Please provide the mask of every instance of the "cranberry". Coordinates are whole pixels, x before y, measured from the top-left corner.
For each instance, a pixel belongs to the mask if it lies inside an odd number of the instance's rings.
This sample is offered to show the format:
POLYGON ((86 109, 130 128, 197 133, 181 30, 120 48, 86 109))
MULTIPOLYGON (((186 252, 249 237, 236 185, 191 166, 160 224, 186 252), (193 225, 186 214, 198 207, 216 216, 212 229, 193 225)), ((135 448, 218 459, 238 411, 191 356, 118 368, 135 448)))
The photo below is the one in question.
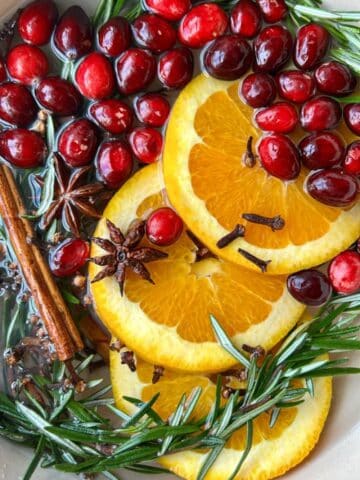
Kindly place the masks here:
POLYGON ((117 99, 110 99, 92 104, 90 107, 89 112, 91 116, 96 122, 100 126, 107 131, 115 135, 117 135, 129 130, 133 122, 133 114, 131 108, 123 102, 117 99))
POLYGON ((191 48, 201 48, 208 42, 224 34, 227 28, 228 19, 226 14, 222 8, 215 3, 205 3, 195 6, 183 17, 179 26, 178 36, 181 43, 191 48))
POLYGON ((276 93, 276 89, 275 84, 272 77, 265 73, 253 73, 246 77, 243 81, 240 88, 240 93, 248 104, 254 108, 258 108, 267 106, 275 99, 276 93))
POLYGON ((276 79, 279 93, 279 95, 287 100, 297 103, 301 104, 305 102, 311 98, 314 93, 315 89, 315 82, 312 76, 306 73, 296 70, 291 70, 282 72, 278 75, 276 79))
POLYGON ((256 71, 267 72, 275 72, 285 65, 288 61, 291 55, 292 47, 292 38, 290 32, 284 27, 279 25, 275 25, 263 29, 255 40, 254 42, 255 60, 255 65, 254 67, 256 71))
POLYGON ((136 48, 132 48, 120 55, 116 61, 115 66, 117 77, 118 86, 120 93, 127 95, 135 93, 143 89, 149 85, 154 78, 156 70, 156 63, 154 58, 150 51, 136 48))
POLYGON ((345 159, 343 165, 344 171, 349 174, 357 176, 360 176, 360 141, 356 141, 349 145, 346 154, 345 159))
POLYGON ((300 28, 297 34, 295 47, 294 60, 298 67, 305 70, 311 70, 319 63, 326 54, 330 41, 330 36, 327 30, 319 24, 311 23, 300 28))
POLYGON ((360 254, 354 251, 344 251, 333 259, 329 266, 328 272, 331 284, 336 292, 344 294, 352 294, 360 290, 360 254))
POLYGON ((53 274, 58 277, 65 277, 73 275, 81 268, 84 266, 89 257, 90 250, 87 242, 79 238, 66 239, 53 249, 50 254, 49 263, 50 268, 53 274))
POLYGON ((160 156, 162 151, 163 142, 162 135, 156 130, 152 128, 148 127, 140 127, 133 130, 129 136, 129 142, 132 150, 134 154, 140 162, 148 164, 156 162, 160 156))
POLYGON ((332 95, 344 96, 350 94, 354 91, 357 82, 355 77, 347 66, 335 61, 331 61, 320 65, 315 71, 315 78, 317 87, 321 92, 332 95))
POLYGON ((92 47, 92 32, 91 21, 83 9, 78 6, 72 6, 65 11, 56 27, 54 34, 54 43, 57 49, 66 57, 73 60, 78 58, 90 52, 92 47))
POLYGON ((29 130, 20 128, 3 131, 0 135, 0 154, 3 158, 16 167, 25 168, 32 168, 40 166, 45 159, 47 152, 46 144, 39 133, 29 130))
POLYGON ((216 39, 208 45, 205 51, 203 60, 205 69, 210 75, 216 78, 224 80, 234 80, 241 77, 249 68, 251 64, 253 56, 251 47, 247 42, 236 35, 226 35, 216 39))
POLYGON ((181 19, 186 13, 190 8, 191 4, 191 0, 144 0, 144 4, 147 10, 157 14, 162 17, 168 20, 173 21, 177 21, 181 19))
POLYGON ((75 78, 76 83, 79 90, 84 97, 95 100, 101 100, 110 96, 111 96, 115 88, 115 78, 112 66, 108 59, 102 54, 97 52, 93 52, 84 58, 81 62, 76 71, 75 78))
POLYGON ((7 74, 5 64, 1 57, 0 58, 0 83, 4 82, 7 78, 7 74))
POLYGON ((52 77, 47 77, 41 81, 35 91, 36 98, 43 107, 49 110, 53 113, 60 116, 66 116, 75 115, 78 111, 82 103, 82 99, 79 93, 72 83, 59 77, 54 76, 52 77))
POLYGON ((300 113, 300 121, 303 128, 308 131, 318 131, 336 128, 341 119, 341 108, 338 102, 328 97, 320 96, 322 97, 317 97, 306 102, 303 106, 300 113))
POLYGON ((103 53, 112 57, 116 57, 129 48, 131 43, 131 31, 130 26, 126 18, 120 16, 109 19, 101 28, 98 33, 98 44, 100 49, 103 53))
POLYGON ((12 125, 15 125, 21 127, 25 127, 32 123, 35 119, 37 114, 37 106, 32 96, 25 86, 7 82, 0 85, 0 120, 12 125))
POLYGON ((58 150, 69 166, 76 167, 83 166, 91 162, 98 146, 98 133, 94 124, 86 119, 79 119, 72 122, 63 129, 58 140, 58 150))
POLYGON ((96 164, 98 175, 108 188, 115 189, 120 187, 123 182, 130 176, 133 168, 133 161, 130 149, 123 141, 119 140, 105 142, 101 145, 96 158, 96 164))
POLYGON ((332 288, 328 279, 323 273, 314 269, 310 269, 308 270, 304 270, 290 275, 287 280, 287 286, 290 293, 296 300, 310 306, 320 306, 328 301, 332 293, 332 288))
POLYGON ((360 104, 350 104, 345 106, 344 111, 344 115, 345 121, 349 129, 354 133, 359 136, 360 136, 360 104))
POLYGON ((255 119, 260 128, 265 131, 272 131, 276 133, 288 133, 294 130, 298 122, 298 112, 292 104, 285 102, 279 102, 261 110, 256 114, 255 119))
POLYGON ((337 134, 328 132, 320 132, 309 135, 300 142, 299 147, 301 158, 304 165, 308 168, 312 170, 324 168, 328 168, 339 165, 343 159, 345 151, 345 147, 343 142, 337 134))
POLYGON ((168 246, 176 242, 179 238, 183 230, 183 221, 177 214, 175 211, 168 207, 163 207, 154 211, 149 217, 146 222, 146 235, 150 242, 159 246, 168 246))
POLYGON ((298 151, 292 141, 287 137, 281 134, 272 134, 262 138, 258 146, 258 151, 262 165, 268 173, 283 180, 291 180, 297 178, 300 172, 301 166, 298 151))
POLYGON ((308 193, 314 198, 320 202, 329 205, 337 207, 345 207, 351 205, 356 200, 358 187, 358 183, 354 176, 343 173, 336 169, 332 170, 323 170, 312 173, 307 179, 306 186, 308 193))
POLYGON ((269 23, 274 23, 278 22, 284 18, 287 14, 288 10, 286 4, 284 0, 257 0, 258 3, 265 20, 269 23))
POLYGON ((169 88, 182 88, 191 80, 194 67, 193 56, 190 50, 185 47, 178 47, 180 48, 175 48, 165 53, 160 57, 158 65, 158 75, 159 79, 163 85, 169 88))
POLYGON ((58 16, 58 10, 55 3, 50 0, 35 0, 26 6, 21 12, 18 21, 18 28, 21 38, 26 42, 31 44, 40 46, 49 42, 58 16))
POLYGON ((22 44, 16 46, 12 49, 10 51, 7 58, 7 65, 9 74, 14 79, 26 85, 31 85, 47 75, 49 68, 48 60, 45 54, 36 46, 22 44))
POLYGON ((241 37, 246 38, 253 38, 259 33, 261 26, 262 21, 261 14, 259 7, 253 0, 240 0, 234 7, 231 12, 230 21, 231 31, 241 37))
POLYGON ((155 53, 163 52, 173 47, 176 41, 176 31, 168 21, 154 14, 147 13, 138 17, 133 24, 133 32, 135 40, 139 46, 147 48, 155 53))
POLYGON ((140 121, 149 126, 156 127, 160 127, 164 125, 167 119, 170 112, 170 105, 166 98, 158 94, 152 93, 148 93, 138 98, 135 102, 135 112, 139 120, 140 121))

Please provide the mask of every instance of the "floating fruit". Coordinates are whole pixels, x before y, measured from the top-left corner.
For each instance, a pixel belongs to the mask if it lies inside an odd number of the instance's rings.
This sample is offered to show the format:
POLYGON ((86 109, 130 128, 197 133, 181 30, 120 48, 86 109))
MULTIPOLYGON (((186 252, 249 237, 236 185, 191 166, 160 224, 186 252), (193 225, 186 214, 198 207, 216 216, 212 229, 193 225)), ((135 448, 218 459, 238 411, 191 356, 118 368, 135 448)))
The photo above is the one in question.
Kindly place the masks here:
POLYGON ((88 259, 90 250, 88 242, 85 241, 79 238, 70 238, 62 242, 53 249, 50 254, 49 261, 51 272, 58 277, 65 277, 73 275, 83 267, 88 259))
POLYGON ((0 120, 14 126, 25 127, 29 126, 35 119, 38 111, 36 104, 29 90, 25 87, 14 83, 7 82, 0 85, 0 120))
POLYGON ((340 121, 342 113, 339 103, 335 100, 321 95, 320 97, 316 97, 308 101, 302 106, 300 114, 300 122, 302 127, 306 130, 311 132, 315 131, 319 131, 336 128, 340 121))
POLYGON ((360 104, 350 104, 345 106, 344 111, 344 118, 347 125, 350 130, 358 136, 360 136, 360 104))
POLYGON ((170 23, 157 15, 146 13, 141 15, 133 22, 132 29, 135 41, 140 46, 148 49, 155 53, 161 53, 173 47, 176 41, 176 31, 170 23))
POLYGON ((147 50, 137 48, 133 48, 126 51, 118 57, 115 64, 118 86, 120 93, 127 95, 135 93, 143 89, 151 83, 155 76, 156 68, 156 63, 152 54, 147 50))
POLYGON ((345 145, 341 138, 336 133, 324 131, 324 132, 315 133, 306 137, 300 142, 299 147, 302 163, 308 168, 312 170, 337 166, 342 162, 345 152, 345 145))
POLYGON ((82 8, 78 6, 72 6, 66 10, 60 19, 56 27, 54 34, 54 44, 59 51, 66 57, 69 59, 74 60, 90 52, 92 47, 92 28, 90 19, 82 8))
POLYGON ((329 281, 325 274, 315 269, 310 269, 308 270, 304 270, 293 274, 288 277, 287 284, 290 293, 296 300, 309 306, 320 306, 328 301, 332 293, 332 289, 329 281))
POLYGON ((296 70, 289 70, 279 73, 276 78, 276 79, 280 96, 287 100, 301 104, 305 102, 311 98, 315 91, 315 82, 312 76, 304 72, 296 70))
POLYGON ((311 174, 306 181, 306 188, 309 194, 318 201, 328 205, 339 207, 345 207, 353 204, 357 198, 358 190, 358 181, 351 175, 343 173, 337 170, 330 170, 321 170, 311 174))
POLYGON ((11 77, 21 83, 30 86, 37 82, 48 74, 49 66, 47 58, 40 48, 32 45, 20 44, 11 49, 7 58, 7 65, 8 71, 11 77))
POLYGON ((336 256, 330 263, 328 271, 331 283, 335 291, 342 294, 350 295, 360 290, 360 253, 353 251, 345 251, 336 256))
POLYGON ((112 99, 100 101, 101 102, 94 103, 90 106, 89 111, 90 115, 97 124, 110 133, 117 135, 125 132, 129 130, 133 122, 133 114, 131 109, 127 104, 120 100, 112 98, 112 99))
POLYGON ((160 94, 152 93, 147 93, 137 98, 135 102, 135 112, 140 122, 153 127, 162 127, 165 123, 169 115, 170 111, 170 105, 166 98, 160 94))
POLYGON ((21 12, 18 21, 18 28, 21 38, 26 42, 35 45, 41 46, 49 42, 58 16, 58 10, 56 4, 50 0, 35 0, 27 5, 21 12))
POLYGON ((301 167, 298 151, 290 138, 280 134, 272 134, 262 138, 259 143, 258 150, 261 163, 267 172, 274 176, 283 180, 292 180, 298 177, 300 173, 301 167))
POLYGON ((39 103, 44 107, 56 115, 65 116, 75 115, 78 111, 82 103, 82 97, 72 83, 57 76, 47 77, 40 82, 35 90, 35 95, 39 103))
POLYGON ((96 52, 91 53, 82 60, 77 69, 75 75, 76 84, 81 94, 88 99, 97 100, 102 100, 110 96, 113 92, 115 88, 115 78, 112 65, 106 57, 103 54, 96 52))
POLYGON ((47 147, 41 135, 34 131, 18 128, 16 129, 7 130, 0 133, 0 156, 13 165, 20 168, 34 168, 40 166, 45 160, 47 152, 47 147))
POLYGON ((193 73, 194 65, 192 51, 185 47, 178 47, 163 54, 160 58, 158 64, 158 76, 161 83, 168 88, 182 88, 191 80, 193 73))
POLYGON ((275 23, 281 21, 287 14, 288 10, 286 4, 284 0, 257 0, 257 4, 258 3, 265 20, 269 23, 275 23))
POLYGON ((182 233, 183 229, 183 224, 182 219, 178 216, 174 210, 168 207, 161 207, 150 214, 146 221, 146 235, 150 242, 159 246, 168 246, 173 244, 178 240, 182 233))
POLYGON ((280 133, 289 133, 293 131, 297 125, 298 121, 298 112, 292 104, 285 102, 279 102, 262 109, 255 115, 255 120, 260 128, 265 131, 280 133))
POLYGON ((252 0, 239 0, 235 5, 231 12, 230 17, 230 26, 232 33, 236 34, 243 38, 252 38, 256 36, 260 30, 262 21, 260 7, 252 0))
POLYGON ((131 132, 129 136, 129 142, 134 155, 135 155, 140 162, 147 164, 156 162, 159 158, 161 154, 163 145, 163 139, 161 133, 153 128, 147 127, 138 127, 131 132))
POLYGON ((98 33, 98 44, 100 49, 103 53, 112 57, 115 57, 119 55, 129 48, 131 43, 131 29, 128 21, 123 17, 119 16, 110 19, 101 26, 98 33))
POLYGON ((354 91, 357 82, 356 78, 348 67, 344 64, 334 61, 320 64, 317 68, 314 75, 317 87, 322 92, 330 95, 341 96, 345 96, 350 94, 354 91))
POLYGON ((173 21, 177 21, 181 19, 191 7, 191 0, 144 0, 144 4, 147 10, 157 14, 162 17, 168 20, 173 21))
POLYGON ((360 140, 349 145, 347 149, 346 154, 343 165, 345 172, 351 175, 360 176, 360 140))
POLYGON ((318 24, 310 23, 301 27, 297 33, 295 46, 294 59, 295 63, 300 69, 311 70, 319 63, 326 54, 330 41, 330 35, 324 27, 318 24))
POLYGON ((273 78, 269 74, 263 73, 252 73, 243 80, 241 84, 241 88, 240 92, 243 97, 248 104, 254 108, 258 108, 267 106, 275 99, 276 93, 276 89, 275 84, 273 78))
POLYGON ((62 130, 58 140, 58 151, 69 166, 78 167, 86 165, 92 161, 98 145, 98 134, 97 129, 93 123, 86 119, 77 119, 72 122, 62 130))
POLYGON ((112 141, 106 141, 101 144, 96 156, 96 165, 98 177, 104 182, 106 186, 112 189, 117 189, 131 174, 133 167, 133 162, 131 152, 129 148, 123 140, 114 140, 112 141))
POLYGON ((263 29, 254 41, 255 62, 254 69, 257 71, 273 73, 277 71, 287 63, 291 55, 293 42, 290 32, 284 27, 280 25, 275 25, 263 29))

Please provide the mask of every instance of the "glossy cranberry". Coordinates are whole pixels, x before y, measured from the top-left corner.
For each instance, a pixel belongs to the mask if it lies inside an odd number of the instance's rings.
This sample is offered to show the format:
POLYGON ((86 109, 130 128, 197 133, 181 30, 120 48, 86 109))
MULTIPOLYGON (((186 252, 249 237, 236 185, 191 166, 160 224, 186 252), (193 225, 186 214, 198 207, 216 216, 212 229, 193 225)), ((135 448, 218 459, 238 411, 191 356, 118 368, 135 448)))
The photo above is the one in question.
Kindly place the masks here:
POLYGON ((343 166, 345 172, 351 175, 360 176, 360 141, 356 141, 349 145, 346 154, 344 161, 343 166))
POLYGON ((344 111, 344 115, 345 121, 349 129, 354 133, 359 136, 360 136, 360 104, 350 104, 345 106, 344 111))
POLYGON ((147 48, 155 53, 161 53, 173 47, 176 41, 176 32, 172 25, 166 20, 158 16, 158 15, 146 13, 138 17, 133 24, 133 33, 135 40, 139 46, 147 48))
POLYGON ((140 162, 148 164, 156 162, 159 158, 162 152, 163 140, 162 136, 159 131, 149 127, 140 127, 133 130, 129 136, 129 142, 132 150, 134 154, 140 162))
POLYGON ((328 279, 323 273, 314 269, 310 269, 301 271, 300 271, 289 276, 287 280, 287 285, 289 293, 299 302, 309 306, 320 306, 328 301, 332 293, 332 288, 328 279))
POLYGON ((165 123, 169 115, 170 111, 170 105, 166 98, 159 94, 152 93, 148 93, 136 99, 135 104, 135 112, 140 122, 153 127, 162 127, 165 123))
POLYGON ((168 88, 182 88, 191 80, 193 73, 194 65, 193 56, 190 50, 185 47, 177 47, 163 54, 160 58, 158 64, 158 76, 161 83, 168 88))
POLYGON ((308 168, 312 170, 324 168, 330 168, 339 165, 343 160, 345 152, 345 147, 343 141, 337 134, 329 132, 320 132, 309 135, 300 142, 299 147, 302 163, 308 168))
POLYGON ((344 294, 352 294, 360 290, 360 254, 354 251, 344 251, 333 259, 329 266, 328 272, 331 284, 336 292, 344 294))
POLYGON ((150 242, 159 246, 168 246, 176 242, 179 238, 183 230, 183 221, 177 214, 175 211, 168 207, 163 207, 154 211, 149 217, 146 222, 146 235, 150 242))
POLYGON ((151 83, 155 76, 156 70, 156 63, 154 58, 150 51, 136 48, 132 48, 120 55, 116 61, 115 66, 119 91, 125 95, 129 95, 138 92, 146 87, 151 83))
POLYGON ((92 47, 92 28, 90 19, 82 8, 78 6, 72 6, 66 10, 60 19, 56 27, 54 34, 54 44, 60 52, 68 58, 74 60, 90 52, 92 47))
POLYGON ((262 21, 260 8, 257 3, 252 0, 240 0, 234 7, 231 12, 230 19, 230 23, 231 31, 241 37, 246 38, 253 38, 259 33, 261 26, 262 21))
POLYGON ((305 70, 311 70, 319 63, 326 54, 330 41, 330 36, 327 30, 319 24, 311 23, 300 28, 297 34, 295 46, 294 59, 295 62, 298 67, 305 70))
POLYGON ((290 70, 279 73, 276 79, 277 84, 278 88, 279 94, 283 98, 292 102, 301 104, 305 102, 310 99, 313 95, 315 90, 315 82, 312 76, 308 74, 301 71, 295 70, 290 70))
POLYGON ((289 138, 281 134, 272 134, 262 138, 258 146, 258 150, 260 159, 262 165, 268 173, 283 180, 291 180, 297 178, 301 170, 301 166, 298 152, 295 145, 293 143, 289 138))
POLYGON ((355 201, 357 196, 358 184, 356 178, 350 175, 343 173, 336 169, 323 170, 312 173, 307 179, 306 186, 308 193, 314 198, 320 202, 329 205, 337 207, 345 207, 351 205, 355 201))
POLYGON ((10 51, 7 58, 7 66, 10 76, 14 79, 25 85, 29 85, 30 86, 47 75, 49 70, 49 64, 46 55, 37 46, 22 44, 16 46, 12 49, 10 51))
POLYGON ((66 239, 50 252, 49 265, 51 270, 54 275, 58 277, 65 277, 73 275, 84 266, 89 257, 90 250, 87 242, 79 238, 66 239))
POLYGON ((47 152, 46 144, 40 134, 30 130, 18 128, 4 131, 0 133, 0 155, 7 161, 16 167, 25 168, 32 168, 40 166, 44 162, 47 152))
POLYGON ((288 10, 286 4, 284 0, 257 0, 258 3, 265 20, 269 23, 274 23, 278 22, 284 18, 287 14, 288 10))
POLYGON ((275 84, 272 77, 265 73, 253 73, 246 77, 243 81, 239 90, 240 95, 244 98, 245 102, 254 108, 258 108, 267 106, 275 99, 276 93, 276 89, 275 84))
POLYGON ((0 56, 0 83, 4 82, 7 78, 7 74, 5 64, 2 58, 0 56))
POLYGON ((120 16, 112 18, 103 24, 98 33, 98 44, 100 49, 103 53, 112 57, 116 57, 129 48, 131 43, 131 28, 126 18, 120 16))
POLYGON ((144 4, 147 10, 152 11, 150 12, 155 13, 164 18, 171 21, 177 21, 181 19, 191 7, 191 0, 144 0, 144 4))
POLYGON ((178 36, 181 43, 191 48, 201 48, 208 42, 224 34, 227 28, 228 20, 227 15, 221 7, 215 3, 205 3, 194 6, 183 18, 179 26, 178 36))
POLYGON ((79 93, 72 83, 59 77, 53 76, 55 77, 47 77, 41 81, 35 91, 36 98, 42 106, 56 115, 65 116, 75 115, 78 111, 81 105, 82 101, 81 95, 79 93))
POLYGON ((98 145, 98 134, 97 129, 93 123, 86 119, 79 119, 72 122, 63 129, 58 140, 58 151, 62 156, 68 165, 75 167, 83 166, 89 164, 92 160, 98 145))
POLYGON ((252 62, 253 56, 252 50, 249 44, 238 36, 233 34, 220 37, 211 42, 205 51, 203 59, 204 68, 213 77, 223 80, 234 80, 240 78, 249 68, 252 62))
POLYGON ((279 25, 275 25, 263 29, 254 41, 255 61, 254 69, 257 71, 274 73, 284 66, 288 61, 291 55, 292 47, 292 38, 290 32, 284 27, 279 25))
POLYGON ((37 106, 32 96, 26 87, 8 82, 0 85, 0 120, 9 124, 21 127, 25 127, 32 123, 35 119, 37 114, 37 106))
POLYGON ((112 189, 116 189, 120 187, 123 182, 130 176, 133 168, 133 161, 131 152, 128 146, 122 140, 106 141, 101 145, 96 158, 96 166, 98 175, 102 182, 108 187, 112 189))
POLYGON ((271 131, 277 133, 288 133, 294 130, 298 122, 298 114, 296 108, 292 104, 285 102, 279 102, 259 111, 255 116, 255 120, 260 128, 265 131, 271 131))
POLYGON ((109 61, 103 54, 96 52, 92 52, 81 61, 76 71, 75 77, 76 85, 83 96, 89 99, 96 100, 101 100, 111 96, 115 88, 116 83, 112 65, 109 61))
POLYGON ((335 61, 331 61, 320 65, 315 71, 315 77, 317 88, 322 92, 331 95, 344 96, 350 94, 354 91, 357 82, 355 77, 349 68, 345 65, 335 61))
POLYGON ((303 105, 300 114, 300 121, 303 128, 309 132, 336 128, 341 119, 341 108, 338 102, 328 97, 321 96, 310 100, 303 105))
POLYGON ((31 44, 40 46, 46 44, 50 41, 51 35, 58 16, 58 10, 56 4, 50 0, 35 0, 27 5, 21 12, 18 21, 18 28, 21 38, 26 42, 31 44))
POLYGON ((89 112, 91 116, 97 124, 110 133, 117 135, 121 134, 130 129, 133 122, 133 114, 131 108, 123 102, 117 99, 110 99, 95 103, 90 106, 89 112))

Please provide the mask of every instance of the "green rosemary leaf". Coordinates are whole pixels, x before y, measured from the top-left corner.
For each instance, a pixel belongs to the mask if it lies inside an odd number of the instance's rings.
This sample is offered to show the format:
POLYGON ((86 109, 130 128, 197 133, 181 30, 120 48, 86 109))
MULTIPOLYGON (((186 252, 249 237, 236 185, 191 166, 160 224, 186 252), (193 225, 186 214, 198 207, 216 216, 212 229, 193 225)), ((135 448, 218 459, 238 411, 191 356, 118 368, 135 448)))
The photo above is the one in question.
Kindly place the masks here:
POLYGON ((71 413, 74 416, 81 422, 87 422, 96 421, 103 422, 104 420, 102 417, 93 410, 90 410, 80 403, 73 400, 70 400, 67 406, 67 408, 71 413))
MULTIPOLYGON (((180 424, 184 411, 186 399, 186 395, 184 394, 183 394, 174 413, 170 416, 169 421, 169 425, 172 426, 177 426, 180 424)), ((161 448, 158 455, 163 456, 168 449, 174 437, 170 435, 168 435, 163 439, 161 448)))
POLYGON ((277 405, 280 409, 285 408, 293 408, 304 403, 304 399, 299 400, 284 402, 279 402, 277 405))
POLYGON ((106 9, 108 4, 112 4, 112 0, 100 0, 97 6, 97 8, 94 15, 92 19, 92 22, 96 28, 98 26, 102 23, 104 23, 103 21, 103 17, 105 9, 106 9))
POLYGON ((229 480, 235 480, 236 477, 251 450, 253 438, 253 425, 252 421, 248 421, 246 425, 247 431, 245 448, 237 465, 234 471, 229 478, 229 480))
POLYGON ((126 0, 116 0, 115 3, 115 4, 112 9, 111 16, 112 17, 118 16, 120 13, 126 2, 126 0))
POLYGON ((55 140, 55 127, 53 117, 48 112, 46 120, 46 137, 48 149, 49 152, 52 152, 54 150, 55 140))
POLYGON ((103 443, 110 442, 114 444, 120 444, 124 443, 124 439, 120 437, 98 433, 98 431, 93 431, 90 429, 86 429, 87 433, 54 426, 46 427, 46 431, 59 437, 74 442, 85 442, 83 443, 92 442, 103 443))
POLYGON ((360 341, 356 340, 352 340, 326 339, 321 339, 317 338, 313 340, 312 344, 314 347, 318 347, 329 350, 333 352, 337 352, 355 350, 360 350, 360 341))
POLYGON ((217 423, 216 422, 212 431, 212 434, 215 435, 219 436, 228 426, 232 416, 236 403, 238 399, 238 394, 236 393, 230 396, 224 409, 222 414, 219 419, 217 423))
POLYGON ((10 322, 6 330, 5 345, 6 349, 10 348, 13 343, 12 339, 15 333, 15 330, 19 323, 25 324, 26 317, 28 313, 27 303, 21 302, 16 304, 16 311, 14 312, 10 322))
POLYGON ((330 20, 337 21, 343 21, 356 22, 360 20, 360 11, 329 11, 319 8, 309 7, 305 5, 297 4, 292 9, 297 13, 305 15, 311 18, 330 20))
POLYGON ((152 465, 135 464, 130 467, 126 467, 126 470, 132 471, 143 474, 153 474, 157 475, 162 474, 167 474, 171 473, 167 469, 159 467, 151 466, 152 465))
POLYGON ((215 462, 217 458, 218 458, 224 447, 222 444, 221 446, 215 447, 211 450, 211 451, 207 456, 203 464, 202 465, 197 477, 197 480, 203 480, 206 476, 212 466, 215 462))
POLYGON ((118 417, 122 419, 122 420, 126 422, 130 420, 131 417, 124 412, 120 410, 112 405, 107 405, 107 408, 118 417))
POLYGON ((34 454, 33 458, 24 475, 21 480, 30 480, 37 467, 39 464, 44 452, 46 442, 44 437, 43 434, 40 438, 34 454))
POLYGON ((87 402, 99 399, 103 397, 112 390, 112 386, 110 385, 108 385, 87 397, 86 398, 86 402, 87 402))
POLYGON ((55 360, 52 366, 52 382, 55 383, 60 383, 64 377, 66 368, 64 362, 60 362, 59 360, 55 360))
MULTIPOLYGON (((87 388, 90 389, 94 388, 98 386, 102 383, 103 383, 103 379, 101 378, 97 379, 91 380, 87 382, 87 388)), ((83 403, 84 405, 89 406, 89 404, 92 404, 92 401, 86 399, 83 403)), ((100 399, 103 400, 114 402, 114 400, 112 399, 100 399)))
POLYGON ((284 372, 284 377, 289 378, 295 378, 313 371, 327 364, 327 360, 319 360, 298 368, 290 368, 284 372))
MULTIPOLYGON (((344 368, 338 367, 339 368, 334 367, 336 368, 326 368, 311 372, 311 377, 313 378, 318 377, 337 376, 346 375, 359 374, 360 372, 360 368, 352 367, 348 367, 344 368)), ((299 378, 303 377, 305 375, 299 375, 299 378)))
POLYGON ((188 398, 185 406, 185 410, 182 421, 182 425, 189 421, 192 414, 198 404, 202 391, 202 387, 197 387, 192 390, 192 391, 188 398))
POLYGON ((308 333, 304 332, 295 339, 284 349, 283 348, 279 355, 277 355, 274 360, 276 367, 284 362, 292 355, 298 350, 303 347, 308 338, 308 333))
POLYGON ((225 442, 226 443, 223 439, 216 436, 210 436, 212 435, 208 436, 202 440, 201 441, 201 445, 211 447, 222 446, 220 445, 225 446, 225 442))
POLYGON ((47 419, 47 414, 43 407, 36 398, 32 395, 25 389, 24 388, 23 392, 25 396, 26 396, 28 400, 43 418, 47 419))
POLYGON ((310 377, 306 377, 305 379, 307 388, 311 397, 314 398, 315 391, 314 390, 314 383, 312 378, 310 377))
POLYGON ((55 406, 51 413, 50 418, 49 417, 50 422, 54 421, 64 410, 73 396, 73 390, 69 390, 68 392, 62 394, 61 393, 59 405, 55 406))
POLYGON ((221 375, 218 375, 216 385, 215 400, 211 409, 206 419, 205 424, 206 428, 210 428, 209 429, 213 426, 214 422, 218 416, 219 411, 221 402, 222 379, 221 375))
MULTIPOLYGON (((154 396, 147 402, 146 403, 142 402, 141 401, 142 405, 139 409, 124 425, 124 427, 127 427, 133 425, 139 421, 144 415, 149 415, 150 411, 151 412, 152 419, 154 413, 159 418, 162 424, 163 422, 161 418, 152 410, 152 406, 157 400, 160 394, 159 393, 154 396)), ((131 402, 135 400, 130 397, 124 396, 123 399, 131 402)))
POLYGON ((136 449, 134 449, 129 452, 128 451, 108 458, 101 461, 92 467, 88 470, 93 473, 99 473, 103 471, 103 469, 115 469, 130 466, 135 463, 144 462, 152 460, 157 456, 158 446, 148 446, 136 449))
POLYGON ((271 412, 269 423, 270 428, 273 428, 276 423, 277 419, 278 420, 281 410, 280 408, 276 407, 274 407, 271 412))
POLYGON ((45 213, 48 209, 53 200, 54 196, 55 172, 54 164, 52 158, 50 158, 45 175, 44 186, 42 190, 42 196, 40 204, 35 214, 35 215, 26 216, 26 218, 35 219, 39 217, 45 213))
POLYGON ((214 331, 215 336, 223 348, 238 361, 243 365, 248 368, 250 367, 250 361, 238 350, 234 347, 230 339, 217 321, 213 315, 210 315, 210 319, 211 325, 214 331))
POLYGON ((79 374, 87 368, 94 359, 94 358, 96 354, 91 354, 83 360, 80 364, 76 366, 75 371, 78 375, 79 374))
POLYGON ((67 303, 71 305, 78 305, 81 303, 79 299, 64 287, 61 287, 61 291, 62 295, 67 303))
POLYGON ((91 458, 85 461, 77 463, 78 464, 60 463, 59 461, 53 466, 58 470, 59 470, 63 472, 74 473, 88 472, 89 471, 96 465, 100 462, 98 457, 94 458, 91 458))

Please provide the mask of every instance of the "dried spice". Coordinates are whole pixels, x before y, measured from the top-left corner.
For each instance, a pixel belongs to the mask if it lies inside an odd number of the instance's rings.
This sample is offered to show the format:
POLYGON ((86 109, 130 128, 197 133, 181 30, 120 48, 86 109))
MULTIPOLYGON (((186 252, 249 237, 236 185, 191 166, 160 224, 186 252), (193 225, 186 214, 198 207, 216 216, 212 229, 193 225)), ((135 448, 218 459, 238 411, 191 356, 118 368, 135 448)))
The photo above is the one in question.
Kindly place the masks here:
POLYGON ((241 217, 252 223, 254 223, 267 226, 271 228, 273 232, 274 231, 283 229, 285 225, 285 220, 279 215, 272 217, 266 217, 261 215, 249 213, 244 213, 241 217))
POLYGON ((271 264, 271 260, 263 260, 253 255, 249 252, 243 249, 239 248, 238 251, 245 258, 253 263, 264 273, 267 271, 267 267, 270 262, 271 264))
POLYGON ((245 352, 250 353, 251 358, 255 358, 253 357, 259 358, 264 356, 266 352, 265 352, 264 348, 259 345, 260 346, 253 347, 243 343, 242 348, 245 352))
POLYGON ((194 244, 196 247, 196 258, 195 262, 198 262, 206 258, 218 258, 211 251, 211 250, 206 247, 190 230, 186 230, 187 235, 194 244))
POLYGON ((121 364, 127 365, 132 372, 134 372, 136 371, 136 367, 134 355, 134 352, 129 350, 127 351, 121 352, 121 364))
POLYGON ((154 368, 152 379, 152 384, 156 384, 164 374, 164 367, 157 365, 155 365, 154 368))
POLYGON ((237 224, 233 230, 218 240, 217 244, 217 247, 221 249, 224 248, 232 242, 238 238, 246 236, 245 235, 245 228, 242 224, 237 224))
POLYGON ((254 153, 253 152, 252 144, 253 140, 253 138, 251 135, 248 139, 246 148, 246 152, 244 158, 244 162, 247 167, 252 168, 255 166, 256 162, 256 157, 254 153))

